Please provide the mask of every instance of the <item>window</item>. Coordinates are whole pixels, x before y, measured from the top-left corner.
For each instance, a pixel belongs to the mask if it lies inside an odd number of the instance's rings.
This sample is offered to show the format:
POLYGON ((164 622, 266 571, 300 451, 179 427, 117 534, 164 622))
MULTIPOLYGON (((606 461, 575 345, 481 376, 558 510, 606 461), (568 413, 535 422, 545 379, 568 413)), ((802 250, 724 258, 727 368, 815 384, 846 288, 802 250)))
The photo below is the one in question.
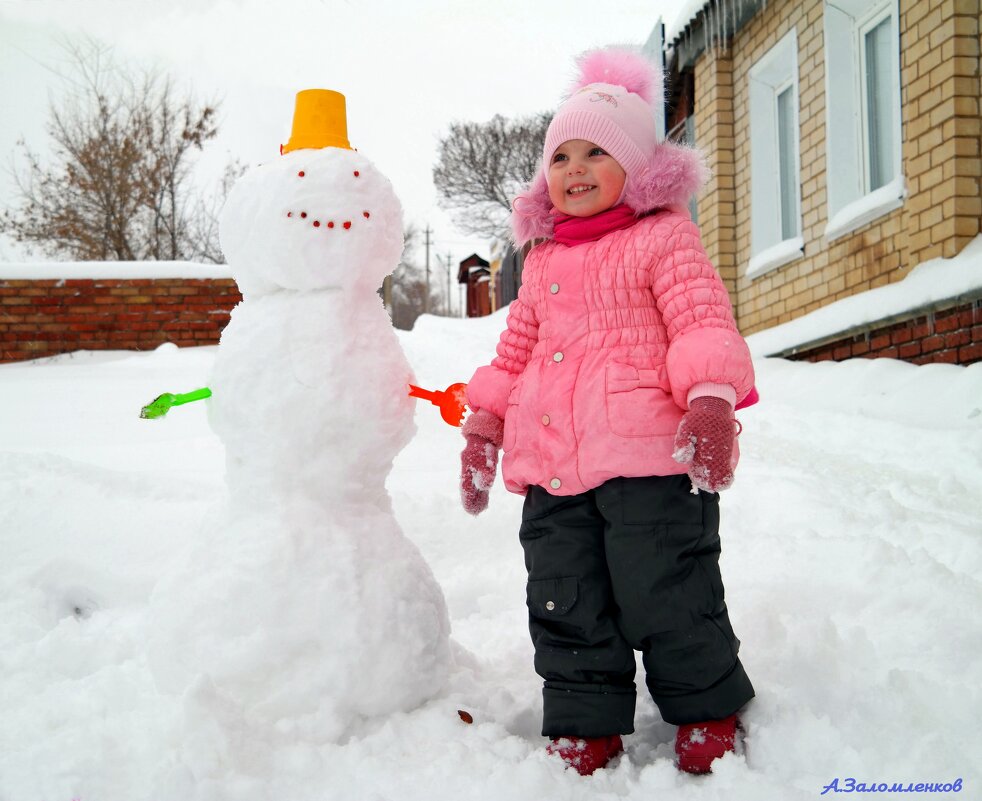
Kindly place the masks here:
POLYGON ((795 113, 795 96, 793 88, 789 86, 777 95, 777 121, 781 214, 781 231, 783 241, 798 236, 797 192, 798 180, 797 159, 797 144, 795 113))
POLYGON ((827 161, 826 166, 829 221, 825 237, 832 239, 856 229, 902 204, 905 191, 901 167, 901 131, 899 41, 897 0, 825 0, 824 15, 825 32, 827 161))
POLYGON ((797 39, 796 31, 792 30, 750 69, 751 215, 751 259, 747 271, 747 276, 755 276, 776 268, 802 255, 800 180, 797 39))
POLYGON ((872 192, 890 182, 894 176, 893 154, 894 150, 893 133, 891 122, 892 106, 890 102, 892 88, 891 71, 893 66, 890 52, 891 20, 888 16, 874 24, 863 36, 863 62, 866 72, 864 109, 866 108, 864 141, 867 147, 867 162, 869 166, 869 188, 872 192))

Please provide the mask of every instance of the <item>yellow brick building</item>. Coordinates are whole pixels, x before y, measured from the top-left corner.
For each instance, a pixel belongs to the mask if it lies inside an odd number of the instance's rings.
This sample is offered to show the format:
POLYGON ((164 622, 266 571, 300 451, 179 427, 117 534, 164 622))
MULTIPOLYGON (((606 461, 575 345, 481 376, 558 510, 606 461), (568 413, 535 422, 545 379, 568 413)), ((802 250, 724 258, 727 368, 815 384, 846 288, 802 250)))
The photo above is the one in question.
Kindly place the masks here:
MULTIPOLYGON (((903 279, 915 266, 935 257, 954 257, 980 232, 982 160, 980 59, 982 2, 974 0, 710 0, 665 43, 670 94, 667 126, 674 137, 689 136, 707 155, 714 176, 698 201, 697 216, 707 250, 730 288, 740 329, 747 335, 789 321, 834 302, 903 279)), ((964 319, 978 330, 978 299, 959 299, 972 315, 964 319)), ((814 349, 840 347, 843 342, 801 343, 814 349)), ((940 360, 967 362, 956 353, 940 360)))

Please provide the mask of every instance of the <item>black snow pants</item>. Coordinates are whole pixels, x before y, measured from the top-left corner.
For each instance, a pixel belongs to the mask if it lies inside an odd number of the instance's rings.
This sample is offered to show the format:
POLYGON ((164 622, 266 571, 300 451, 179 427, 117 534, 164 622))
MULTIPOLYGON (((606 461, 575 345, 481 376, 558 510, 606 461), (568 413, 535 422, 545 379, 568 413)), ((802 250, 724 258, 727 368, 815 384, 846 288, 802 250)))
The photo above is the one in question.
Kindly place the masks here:
POLYGON ((754 690, 738 658, 739 644, 728 619, 719 567, 719 495, 701 492, 693 496, 687 475, 613 479, 577 496, 554 497, 538 486, 530 486, 524 505, 520 535, 529 574, 527 597, 537 673, 544 679, 543 735, 593 737, 634 732, 636 650, 642 653, 648 689, 666 723, 681 724, 723 718, 735 712, 754 696, 754 690))

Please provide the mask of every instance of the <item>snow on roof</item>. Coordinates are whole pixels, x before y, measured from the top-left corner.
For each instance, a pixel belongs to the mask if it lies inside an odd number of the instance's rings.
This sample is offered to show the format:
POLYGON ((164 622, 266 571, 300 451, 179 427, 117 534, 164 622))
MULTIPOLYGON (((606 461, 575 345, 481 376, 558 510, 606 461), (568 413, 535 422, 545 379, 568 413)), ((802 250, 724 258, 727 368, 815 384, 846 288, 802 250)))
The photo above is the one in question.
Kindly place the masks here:
POLYGON ((214 278, 229 279, 233 277, 230 268, 226 265, 177 261, 81 261, 77 262, 20 262, 0 263, 0 280, 101 279, 124 279, 128 278, 151 279, 174 278, 214 278))
POLYGON ((982 234, 971 242, 956 256, 950 259, 938 258, 919 264, 903 280, 839 300, 797 319, 748 336, 747 340, 753 353, 760 356, 776 355, 792 349, 804 350, 836 336, 871 328, 892 318, 923 309, 926 313, 934 306, 948 300, 969 299, 982 295, 982 234))
POLYGON ((665 38, 666 43, 670 44, 681 34, 691 21, 695 19, 704 6, 708 5, 708 0, 687 0, 681 11, 677 15, 671 25, 666 27, 665 38))

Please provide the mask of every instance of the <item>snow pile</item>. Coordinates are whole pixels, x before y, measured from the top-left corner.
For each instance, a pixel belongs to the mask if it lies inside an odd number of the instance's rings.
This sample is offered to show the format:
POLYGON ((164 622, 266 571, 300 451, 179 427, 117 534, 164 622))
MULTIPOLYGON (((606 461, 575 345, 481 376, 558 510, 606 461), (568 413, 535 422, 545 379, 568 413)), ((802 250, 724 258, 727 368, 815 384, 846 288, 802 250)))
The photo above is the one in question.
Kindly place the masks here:
POLYGON ((67 262, 62 261, 32 262, 0 262, 0 280, 103 279, 157 279, 180 278, 205 279, 230 279, 233 272, 225 265, 180 261, 162 261, 89 261, 67 262))
POLYGON ((677 11, 673 20, 670 24, 666 26, 666 42, 670 44, 674 42, 690 23, 697 18, 699 13, 708 4, 708 0, 686 0, 683 6, 677 11))
MULTIPOLYGON (((276 612, 247 590, 291 598, 286 581, 322 598, 357 555, 343 544, 339 515, 329 514, 319 530, 286 527, 274 541, 262 537, 263 512, 227 525, 222 442, 210 430, 204 403, 177 408, 157 423, 136 419, 139 408, 159 393, 202 386, 218 350, 162 350, 148 354, 82 354, 0 367, 0 515, 0 694, 0 799, 125 801, 284 798, 293 801, 628 799, 815 799, 834 778, 889 785, 963 781, 962 798, 978 795, 981 631, 973 614, 982 604, 982 366, 913 366, 885 360, 803 364, 767 359, 757 364, 761 403, 740 413, 742 462, 722 504, 723 571, 731 617, 757 697, 742 714, 748 737, 745 755, 726 756, 708 777, 681 776, 670 763, 675 728, 664 723, 643 693, 625 755, 591 778, 580 777, 546 755, 540 735, 541 682, 533 672, 518 529, 522 499, 494 486, 488 511, 474 519, 459 509, 459 435, 424 401, 416 406, 417 435, 396 457, 387 483, 398 522, 432 568, 449 606, 454 658, 447 685, 421 707, 357 719, 337 741, 332 736, 347 699, 324 687, 340 680, 360 705, 384 688, 343 673, 346 624, 317 611, 314 623, 276 612), (157 647, 173 618, 186 621, 190 649, 208 629, 231 658, 175 695, 158 685, 157 647), (266 703, 246 706, 220 685, 243 686, 251 677, 266 692, 266 703), (187 598, 167 586, 187 565, 193 573, 187 598), (320 627, 343 640, 337 649, 311 634, 320 627), (471 712, 474 724, 463 723, 456 710, 471 712)), ((399 338, 421 386, 443 389, 492 356, 504 314, 476 321, 423 319, 399 338)), ((400 668, 381 639, 360 666, 373 676, 400 668)), ((364 592, 358 600, 385 607, 385 598, 364 592)), ((347 545, 376 547, 366 536, 347 545)), ((297 462, 317 456, 310 446, 297 462)))
POLYGON ((357 519, 325 517, 323 506, 296 500, 267 513, 241 509, 222 516, 158 582, 150 599, 147 658, 157 689, 181 703, 181 736, 157 798, 213 798, 230 777, 262 798, 268 781, 300 743, 310 749, 345 740, 367 722, 414 709, 444 688, 448 668, 447 625, 443 598, 416 548, 405 539, 390 513, 362 511, 357 519))
POLYGON ((748 337, 748 342, 754 355, 766 356, 780 353, 790 348, 803 348, 813 343, 866 326, 872 327, 894 317, 920 310, 925 315, 932 305, 944 301, 966 302, 982 293, 982 236, 978 236, 961 250, 957 256, 949 259, 939 258, 930 260, 915 267, 903 280, 842 299, 789 322, 772 327, 748 337))

